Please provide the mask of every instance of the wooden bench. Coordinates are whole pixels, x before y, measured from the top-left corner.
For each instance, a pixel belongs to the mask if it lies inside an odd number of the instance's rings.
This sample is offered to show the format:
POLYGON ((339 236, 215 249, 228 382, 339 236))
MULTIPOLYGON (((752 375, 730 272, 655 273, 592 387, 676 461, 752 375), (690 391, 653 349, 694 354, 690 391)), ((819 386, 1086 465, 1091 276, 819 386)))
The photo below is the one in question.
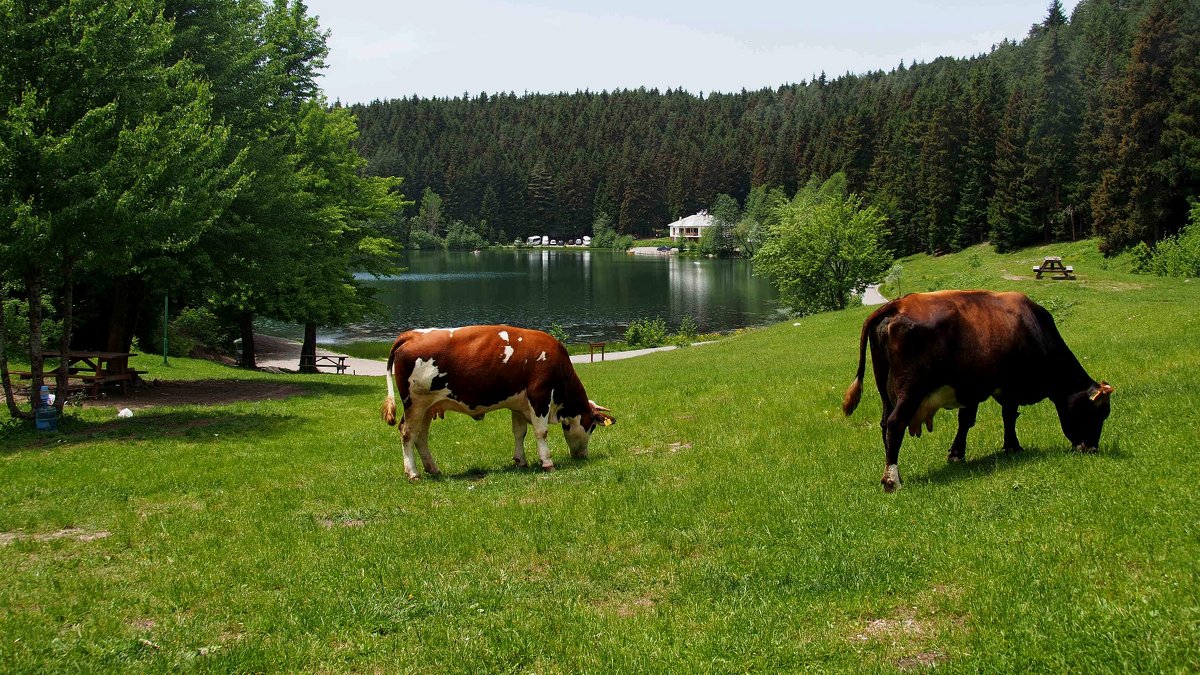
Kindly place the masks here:
POLYGON ((589 356, 590 362, 594 362, 594 350, 599 349, 601 356, 601 360, 605 361, 605 354, 606 342, 589 342, 588 346, 589 348, 589 356))
MULTIPOLYGON (((90 398, 98 398, 102 387, 110 383, 117 383, 121 386, 122 394, 126 393, 126 385, 133 382, 134 372, 129 372, 97 375, 89 373, 71 372, 67 374, 68 384, 68 392, 75 391, 87 391, 90 398), (78 381, 80 386, 72 386, 70 381, 78 381)), ((57 371, 48 371, 43 373, 43 383, 52 387, 56 384, 58 376, 57 371)), ((16 375, 22 380, 31 380, 34 375, 29 371, 10 371, 10 373, 16 375)))

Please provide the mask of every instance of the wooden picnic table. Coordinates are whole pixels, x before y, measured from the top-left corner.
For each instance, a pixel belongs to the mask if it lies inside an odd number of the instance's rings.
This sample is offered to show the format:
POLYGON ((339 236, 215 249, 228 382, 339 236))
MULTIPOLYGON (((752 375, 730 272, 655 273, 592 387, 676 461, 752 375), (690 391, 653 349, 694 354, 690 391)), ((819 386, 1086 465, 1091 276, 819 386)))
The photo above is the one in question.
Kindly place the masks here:
MULTIPOLYGON (((140 381, 140 375, 147 372, 129 368, 128 359, 139 354, 125 352, 81 351, 71 350, 66 355, 68 379, 81 381, 92 398, 97 398, 102 387, 109 384, 119 384, 124 395, 127 385, 140 381)), ((57 380, 57 367, 44 369, 43 379, 49 384, 57 380)), ((43 352, 44 359, 62 359, 63 355, 57 351, 43 352)), ((32 373, 18 371, 17 374, 23 379, 32 379, 32 373)))
MULTIPOLYGON (((343 355, 327 355, 319 354, 315 356, 313 366, 314 368, 331 367, 335 369, 338 374, 343 374, 347 369, 345 361, 347 357, 343 355)), ((305 366, 306 357, 301 357, 301 366, 305 366)))
POLYGON ((1051 274, 1053 279, 1062 280, 1068 280, 1075 279, 1073 272, 1073 267, 1063 265, 1061 257, 1057 256, 1046 256, 1041 265, 1036 265, 1032 268, 1035 273, 1037 279, 1041 279, 1045 273, 1051 274))

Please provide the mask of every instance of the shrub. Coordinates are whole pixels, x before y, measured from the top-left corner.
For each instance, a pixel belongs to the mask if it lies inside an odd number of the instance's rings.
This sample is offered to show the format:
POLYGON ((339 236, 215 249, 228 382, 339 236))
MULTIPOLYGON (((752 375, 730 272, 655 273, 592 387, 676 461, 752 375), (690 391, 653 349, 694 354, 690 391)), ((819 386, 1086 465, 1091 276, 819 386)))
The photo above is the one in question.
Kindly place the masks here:
POLYGON ((565 346, 572 337, 567 333, 562 325, 556 322, 551 324, 551 326, 546 332, 565 346))
POLYGON ((671 337, 671 343, 681 347, 690 345, 697 340, 698 334, 698 326, 694 318, 689 315, 685 315, 681 321, 677 333, 671 337))
MULTIPOLYGON (((193 308, 184 308, 168 325, 168 356, 189 356, 197 346, 202 346, 222 354, 232 354, 234 341, 239 335, 237 327, 231 324, 224 324, 207 307, 193 308)), ((157 326, 150 337, 150 349, 156 353, 161 349, 162 339, 161 326, 157 326)))
POLYGON ((625 341, 633 348, 645 348, 663 346, 667 341, 667 333, 666 322, 661 318, 636 320, 630 324, 625 333, 625 341))
POLYGON ((407 248, 415 250, 428 250, 444 248, 445 244, 444 240, 432 234, 425 230, 419 229, 414 227, 410 233, 407 248))
POLYGON ((1141 241, 1131 252, 1134 261, 1133 270, 1138 273, 1177 277, 1200 277, 1200 201, 1195 201, 1191 209, 1189 223, 1175 236, 1163 238, 1153 249, 1141 241))
POLYGON ((478 232, 462 221, 455 221, 449 228, 445 241, 445 247, 449 250, 473 250, 486 248, 488 243, 478 232))

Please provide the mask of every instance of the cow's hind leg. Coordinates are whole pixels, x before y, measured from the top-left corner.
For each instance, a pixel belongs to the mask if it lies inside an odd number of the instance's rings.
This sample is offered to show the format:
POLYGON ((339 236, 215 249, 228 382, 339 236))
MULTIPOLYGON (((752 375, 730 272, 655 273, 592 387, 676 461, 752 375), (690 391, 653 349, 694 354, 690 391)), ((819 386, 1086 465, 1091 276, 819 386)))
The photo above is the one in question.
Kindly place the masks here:
POLYGON ((428 447, 428 439, 430 427, 433 417, 433 413, 428 413, 422 417, 422 421, 416 431, 415 438, 415 444, 420 454, 426 473, 432 476, 436 476, 440 475, 440 470, 434 461, 428 447))
POLYGON ((549 424, 548 417, 534 416, 532 422, 540 459, 541 467, 544 471, 553 471, 555 467, 551 459, 548 442, 549 424))
POLYGON ((905 432, 920 403, 920 398, 905 398, 901 396, 886 421, 885 438, 885 469, 881 482, 886 492, 893 492, 901 487, 902 483, 898 469, 898 456, 905 432))
POLYGON ((420 411, 419 414, 414 415, 415 411, 411 408, 406 408, 400 426, 403 444, 403 460, 405 474, 411 482, 420 479, 416 468, 413 451, 417 435, 417 427, 420 423, 414 420, 424 420, 424 411, 420 411))
POLYGON ((523 468, 528 466, 524 450, 524 440, 526 436, 528 427, 528 420, 524 414, 516 410, 512 410, 512 431, 514 438, 514 447, 513 460, 516 466, 523 468))
POLYGON ((958 428, 956 436, 949 450, 947 458, 947 462, 962 462, 965 458, 966 441, 968 433, 976 423, 978 404, 966 406, 958 411, 958 428))
POLYGON ((1012 453, 1019 452, 1023 449, 1018 441, 1015 429, 1015 424, 1019 414, 1019 406, 1015 403, 1006 403, 1002 402, 1002 414, 1004 430, 1004 448, 1005 452, 1012 453))

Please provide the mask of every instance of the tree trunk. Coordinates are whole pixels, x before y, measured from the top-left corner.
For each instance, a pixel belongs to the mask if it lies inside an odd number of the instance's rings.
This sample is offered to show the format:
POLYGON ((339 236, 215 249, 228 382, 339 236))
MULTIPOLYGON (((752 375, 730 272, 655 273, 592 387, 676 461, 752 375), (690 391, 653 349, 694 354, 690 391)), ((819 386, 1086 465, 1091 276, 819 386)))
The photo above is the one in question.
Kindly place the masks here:
POLYGON ((67 356, 72 342, 73 306, 73 260, 64 257, 63 274, 62 329, 59 346, 60 365, 57 371, 55 402, 56 409, 61 413, 67 399, 69 386, 68 373, 69 360, 67 356))
POLYGON ((108 334, 105 343, 105 350, 112 352, 125 351, 125 340, 129 303, 128 280, 122 277, 113 280, 108 334))
POLYGON ((6 327, 4 311, 4 304, 5 298, 4 294, 0 292, 0 378, 2 382, 6 404, 11 416, 16 419, 29 419, 33 416, 20 409, 14 397, 7 360, 6 327))
POLYGON ((245 312, 239 316, 238 322, 242 341, 242 354, 239 366, 245 368, 252 369, 256 369, 255 356, 253 315, 249 312, 245 312))
POLYGON ((310 322, 306 322, 304 332, 304 336, 299 359, 299 373, 315 373, 319 372, 315 365, 316 332, 317 324, 310 322))
MULTIPOLYGON (((35 410, 37 401, 43 381, 44 358, 42 348, 42 296, 41 269, 34 269, 28 273, 25 279, 28 299, 28 312, 30 336, 29 341, 30 368, 31 374, 31 410, 35 410)), ((33 419, 32 411, 26 419, 33 419)))

